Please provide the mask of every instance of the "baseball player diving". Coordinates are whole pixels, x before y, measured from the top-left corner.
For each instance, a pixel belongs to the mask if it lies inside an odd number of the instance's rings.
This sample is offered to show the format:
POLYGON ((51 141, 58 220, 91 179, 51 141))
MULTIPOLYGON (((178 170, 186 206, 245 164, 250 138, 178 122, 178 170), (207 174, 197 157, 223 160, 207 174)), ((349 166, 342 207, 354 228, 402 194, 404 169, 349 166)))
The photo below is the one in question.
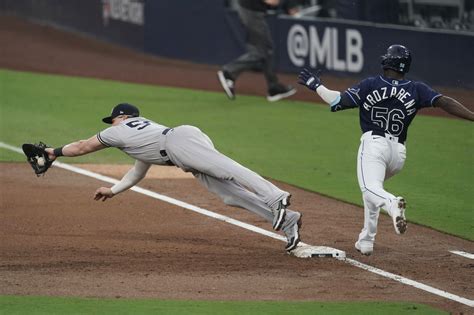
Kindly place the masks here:
MULTIPOLYGON (((101 187, 96 190, 94 199, 104 201, 130 188, 142 180, 152 164, 177 166, 186 172, 190 172, 210 191, 218 195, 226 204, 244 208, 258 215, 271 222, 274 230, 282 230, 288 240, 285 249, 289 252, 295 248, 300 241, 301 213, 287 209, 290 203, 290 193, 280 189, 254 172, 248 169, 216 150, 210 138, 196 127, 187 125, 169 128, 140 116, 138 108, 128 103, 121 103, 113 108, 111 115, 101 120, 111 126, 88 139, 73 142, 58 148, 44 148, 47 160, 52 161, 61 156, 72 157, 88 154, 109 147, 118 148, 136 160, 134 165, 119 182, 111 187, 101 187)), ((38 166, 33 165, 36 172, 38 166)))
POLYGON ((440 94, 424 83, 409 80, 404 77, 409 71, 412 60, 411 52, 403 45, 391 45, 382 57, 381 63, 383 74, 365 79, 343 92, 331 90, 322 85, 318 71, 315 75, 306 69, 299 73, 299 83, 316 92, 329 105, 332 112, 353 108, 359 108, 360 124, 362 131, 361 143, 358 151, 357 162, 357 175, 364 202, 364 226, 354 247, 363 255, 371 255, 374 249, 374 245, 380 208, 384 209, 392 218, 394 229, 397 234, 404 234, 407 228, 407 224, 405 215, 406 201, 403 197, 396 196, 384 189, 384 181, 396 174, 403 168, 406 156, 406 144, 408 127, 420 109, 427 107, 438 107, 451 114, 472 121, 474 120, 474 113, 452 98, 440 94))

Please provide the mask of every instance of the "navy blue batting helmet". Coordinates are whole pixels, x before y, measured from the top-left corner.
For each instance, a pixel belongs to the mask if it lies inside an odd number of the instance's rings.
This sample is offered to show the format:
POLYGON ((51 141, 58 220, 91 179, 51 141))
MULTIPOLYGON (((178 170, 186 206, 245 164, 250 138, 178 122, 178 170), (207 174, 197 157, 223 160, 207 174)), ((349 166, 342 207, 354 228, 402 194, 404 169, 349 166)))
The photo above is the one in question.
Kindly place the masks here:
POLYGON ((391 69, 401 73, 408 73, 409 71, 412 59, 410 51, 406 47, 402 45, 395 44, 388 47, 386 54, 382 56, 381 64, 383 69, 391 69))

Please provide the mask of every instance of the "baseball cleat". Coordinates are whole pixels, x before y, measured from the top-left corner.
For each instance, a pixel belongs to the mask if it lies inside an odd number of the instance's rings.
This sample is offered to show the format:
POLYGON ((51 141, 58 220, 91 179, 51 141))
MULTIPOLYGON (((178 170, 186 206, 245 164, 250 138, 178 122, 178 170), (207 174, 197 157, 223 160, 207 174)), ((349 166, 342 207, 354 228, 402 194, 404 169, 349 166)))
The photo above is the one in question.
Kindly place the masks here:
POLYGON ((362 254, 368 256, 370 256, 372 254, 373 250, 373 245, 372 247, 366 246, 361 246, 358 241, 357 243, 356 241, 355 246, 356 250, 362 254))
POLYGON ((287 244, 285 248, 286 251, 289 252, 296 248, 301 239, 300 238, 299 230, 302 225, 302 215, 298 212, 291 212, 287 214, 284 225, 283 231, 287 239, 287 244))
POLYGON ((235 99, 235 95, 234 88, 235 83, 234 81, 226 71, 218 71, 217 74, 219 81, 221 84, 228 98, 232 100, 235 99))
POLYGON ((291 86, 277 85, 277 86, 272 88, 268 90, 267 100, 271 102, 274 102, 290 96, 295 94, 296 93, 296 89, 291 86))
POLYGON ((392 213, 392 218, 394 227, 397 234, 403 234, 406 232, 407 228, 407 223, 405 215, 406 206, 406 202, 403 197, 399 197, 395 198, 396 206, 393 212, 392 213))
POLYGON ((290 205, 290 201, 291 195, 288 195, 288 196, 279 201, 277 208, 274 213, 273 226, 272 224, 273 229, 277 231, 280 230, 282 225, 285 220, 286 212, 286 208, 290 205))

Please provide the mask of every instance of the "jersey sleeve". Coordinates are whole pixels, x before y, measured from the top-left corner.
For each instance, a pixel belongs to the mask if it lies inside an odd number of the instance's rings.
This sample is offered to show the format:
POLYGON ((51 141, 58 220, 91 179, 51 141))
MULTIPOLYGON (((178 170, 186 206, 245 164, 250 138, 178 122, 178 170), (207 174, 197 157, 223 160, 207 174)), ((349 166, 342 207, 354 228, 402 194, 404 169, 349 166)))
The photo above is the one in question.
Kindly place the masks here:
POLYGON ((368 78, 351 87, 344 91, 341 95, 340 101, 332 106, 331 107, 331 111, 335 112, 336 111, 353 108, 360 107, 365 97, 366 92, 370 86, 370 82, 372 81, 368 78))
POLYGON ((119 147, 123 146, 123 141, 120 136, 119 130, 119 126, 112 126, 102 131, 97 134, 97 139, 104 145, 108 147, 119 147))
POLYGON ((442 96, 443 95, 439 93, 427 85, 421 82, 417 82, 416 85, 417 86, 418 100, 417 105, 418 103, 418 108, 431 107, 433 107, 433 104, 436 99, 442 96))

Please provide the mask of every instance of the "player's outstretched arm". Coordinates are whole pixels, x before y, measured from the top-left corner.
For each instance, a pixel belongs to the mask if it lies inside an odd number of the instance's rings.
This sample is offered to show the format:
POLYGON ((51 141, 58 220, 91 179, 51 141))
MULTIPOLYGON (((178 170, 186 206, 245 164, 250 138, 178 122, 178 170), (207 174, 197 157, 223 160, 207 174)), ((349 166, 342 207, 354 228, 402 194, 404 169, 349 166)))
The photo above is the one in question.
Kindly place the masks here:
POLYGON ((80 140, 55 149, 51 148, 44 149, 52 160, 53 160, 60 156, 72 157, 84 155, 90 153, 106 148, 102 143, 100 143, 96 136, 92 136, 92 137, 86 140, 80 140))
POLYGON ((307 69, 303 69, 300 73, 298 79, 298 83, 317 93, 325 102, 331 106, 331 109, 340 102, 341 98, 341 93, 338 91, 331 90, 322 85, 320 77, 320 70, 316 71, 316 73, 312 73, 307 69))
POLYGON ((111 198, 115 195, 128 189, 132 187, 145 177, 146 174, 151 165, 138 160, 136 160, 135 164, 124 176, 119 182, 110 188, 106 187, 101 187, 97 189, 94 195, 94 200, 100 200, 104 201, 109 198, 111 198))
POLYGON ((474 121, 474 112, 471 111, 460 103, 454 99, 446 96, 442 96, 435 100, 436 101, 432 104, 436 107, 442 108, 445 111, 455 116, 466 119, 467 120, 474 121))

